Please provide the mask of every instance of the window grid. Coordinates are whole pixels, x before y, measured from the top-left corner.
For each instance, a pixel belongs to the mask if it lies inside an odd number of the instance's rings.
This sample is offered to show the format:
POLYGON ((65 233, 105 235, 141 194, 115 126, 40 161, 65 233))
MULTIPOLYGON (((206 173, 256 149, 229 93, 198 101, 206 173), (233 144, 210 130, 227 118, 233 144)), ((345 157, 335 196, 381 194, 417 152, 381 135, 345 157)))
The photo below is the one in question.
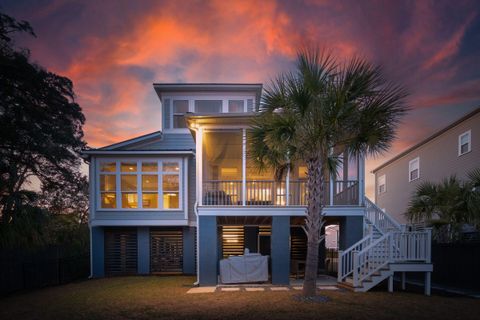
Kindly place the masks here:
POLYGON ((106 209, 125 210, 157 210, 178 211, 183 209, 182 200, 183 202, 182 191, 182 160, 175 158, 176 159, 156 160, 110 160, 98 159, 99 167, 97 177, 97 195, 101 198, 97 202, 97 209, 102 210, 106 209), (168 192, 177 194, 177 207, 171 208, 164 208, 163 197, 163 175, 177 176, 177 189, 168 192), (144 190, 143 183, 144 176, 154 177, 155 175, 157 180, 156 187, 156 191, 148 190, 144 190), (143 205, 144 195, 156 194, 157 207, 145 208, 143 205), (106 190, 105 183, 105 176, 114 176, 115 186, 115 190, 106 190), (108 193, 112 195, 115 206, 111 203, 107 206, 104 205, 104 199, 103 195, 108 193), (135 199, 136 206, 125 207, 124 202, 128 197, 135 199), (132 179, 122 179, 128 176, 136 176, 135 188, 127 186, 127 181, 132 184, 132 179), (108 171, 104 171, 105 163, 114 164, 115 170, 110 166, 108 171), (121 164, 135 164, 129 171, 121 164), (164 164, 170 164, 170 171, 164 169, 164 164), (144 170, 145 164, 150 164, 150 170, 144 170), (102 179, 104 179, 103 183, 104 187, 102 189, 102 179), (152 169, 156 167, 156 171, 152 169))
POLYGON ((469 130, 459 135, 458 142, 458 156, 461 156, 471 151, 471 130, 469 130))
POLYGON ((420 175, 419 170, 419 158, 417 157, 409 162, 409 182, 419 179, 420 175))

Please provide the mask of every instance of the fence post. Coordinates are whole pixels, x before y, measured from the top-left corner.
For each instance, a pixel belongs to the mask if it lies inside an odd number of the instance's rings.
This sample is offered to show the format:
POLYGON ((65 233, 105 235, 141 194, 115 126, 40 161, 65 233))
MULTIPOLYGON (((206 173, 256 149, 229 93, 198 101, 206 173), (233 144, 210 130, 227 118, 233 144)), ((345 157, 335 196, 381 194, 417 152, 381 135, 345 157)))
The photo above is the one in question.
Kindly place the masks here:
POLYGON ((343 271, 342 257, 343 251, 338 250, 337 268, 337 281, 340 282, 342 281, 343 271))
POLYGON ((353 251, 353 287, 357 287, 358 285, 358 278, 359 276, 358 271, 359 264, 358 257, 358 253, 357 251, 353 251))

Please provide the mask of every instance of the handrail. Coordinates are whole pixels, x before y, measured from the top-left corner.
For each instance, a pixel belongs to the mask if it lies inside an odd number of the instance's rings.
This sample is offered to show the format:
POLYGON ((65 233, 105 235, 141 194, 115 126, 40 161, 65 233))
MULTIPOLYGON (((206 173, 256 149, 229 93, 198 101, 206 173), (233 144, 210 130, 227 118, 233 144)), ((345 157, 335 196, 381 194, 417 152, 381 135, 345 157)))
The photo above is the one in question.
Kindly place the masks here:
POLYGON ((343 251, 338 251, 338 265, 337 280, 340 282, 348 276, 353 273, 353 261, 354 253, 362 250, 362 249, 370 244, 373 238, 371 234, 363 238, 359 241, 347 249, 343 251))
POLYGON ((398 232, 402 231, 402 227, 392 218, 381 209, 374 203, 369 199, 365 196, 365 204, 366 208, 365 213, 365 218, 369 220, 382 234, 386 234, 390 231, 398 231, 398 232))

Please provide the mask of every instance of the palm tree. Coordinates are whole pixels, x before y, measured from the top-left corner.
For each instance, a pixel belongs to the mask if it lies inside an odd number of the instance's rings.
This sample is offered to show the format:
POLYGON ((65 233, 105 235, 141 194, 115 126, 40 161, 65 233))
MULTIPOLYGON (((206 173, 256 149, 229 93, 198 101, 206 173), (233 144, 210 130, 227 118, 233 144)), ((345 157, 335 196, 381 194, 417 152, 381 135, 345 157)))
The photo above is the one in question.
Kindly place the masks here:
POLYGON ((449 242, 458 238, 459 232, 463 224, 470 224, 474 225, 478 228, 480 221, 480 168, 467 173, 467 180, 463 181, 458 178, 454 175, 444 179, 440 183, 424 182, 419 184, 410 201, 409 206, 405 214, 409 221, 415 223, 423 222, 433 225, 435 230, 434 237, 437 241, 445 242, 449 242))
POLYGON ((315 295, 318 264, 318 253, 319 245, 324 239, 320 232, 323 225, 324 189, 326 178, 335 173, 342 160, 338 155, 343 153, 353 156, 375 155, 388 149, 395 136, 395 130, 400 118, 407 110, 404 101, 406 95, 404 89, 385 80, 381 68, 359 58, 354 58, 344 64, 339 64, 331 55, 314 48, 305 48, 298 51, 295 71, 278 75, 265 90, 261 105, 259 116, 253 120, 252 131, 249 141, 250 147, 249 158, 260 168, 271 168, 275 170, 277 180, 297 161, 305 161, 307 168, 307 215, 305 226, 308 241, 306 267, 303 293, 306 297, 315 295))

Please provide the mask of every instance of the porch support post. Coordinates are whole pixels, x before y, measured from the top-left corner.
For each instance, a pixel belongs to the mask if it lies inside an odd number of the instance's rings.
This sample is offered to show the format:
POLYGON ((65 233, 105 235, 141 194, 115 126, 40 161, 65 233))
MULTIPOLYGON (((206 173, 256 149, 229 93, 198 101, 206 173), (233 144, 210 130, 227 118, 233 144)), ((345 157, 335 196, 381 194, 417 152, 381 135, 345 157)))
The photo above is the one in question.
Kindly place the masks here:
POLYGON ((389 275, 388 282, 388 292, 393 292, 394 289, 393 284, 393 273, 390 277, 389 275))
POLYGON ((344 250, 348 248, 354 244, 358 241, 363 238, 363 216, 348 216, 340 218, 339 242, 339 246, 340 250, 344 250))
POLYGON ((104 227, 91 227, 91 261, 92 267, 91 273, 93 278, 100 278, 105 276, 104 257, 104 227))
POLYGON ((271 260, 272 280, 272 284, 277 285, 289 285, 290 263, 290 245, 289 241, 290 237, 290 216, 272 216, 271 251, 271 260))
POLYGON ((196 198, 199 206, 203 204, 203 128, 199 128, 196 132, 196 155, 197 159, 196 164, 196 179, 197 189, 196 187, 197 194, 196 198))
POLYGON ((137 262, 138 266, 138 274, 145 275, 150 273, 150 233, 149 227, 137 227, 137 250, 138 258, 137 262))
POLYGON ((425 295, 430 296, 431 294, 431 272, 425 272, 425 295))
POLYGON ((217 235, 217 225, 216 216, 199 216, 199 223, 198 227, 199 235, 199 257, 199 273, 200 285, 204 286, 207 285, 217 285, 217 271, 218 261, 217 248, 218 244, 217 235))
POLYGON ((405 290, 406 288, 406 274, 407 273, 403 272, 401 274, 401 286, 402 290, 405 290))
POLYGON ((245 206, 246 204, 246 189, 247 191, 246 184, 246 146, 247 142, 246 133, 246 129, 242 129, 242 205, 245 206))
POLYGON ((358 180, 359 186, 358 190, 359 194, 358 193, 359 206, 363 206, 364 204, 365 190, 365 160, 364 156, 359 156, 358 161, 358 180))
POLYGON ((195 274, 196 270, 195 269, 195 233, 196 231, 194 227, 184 227, 183 232, 183 274, 195 274))

